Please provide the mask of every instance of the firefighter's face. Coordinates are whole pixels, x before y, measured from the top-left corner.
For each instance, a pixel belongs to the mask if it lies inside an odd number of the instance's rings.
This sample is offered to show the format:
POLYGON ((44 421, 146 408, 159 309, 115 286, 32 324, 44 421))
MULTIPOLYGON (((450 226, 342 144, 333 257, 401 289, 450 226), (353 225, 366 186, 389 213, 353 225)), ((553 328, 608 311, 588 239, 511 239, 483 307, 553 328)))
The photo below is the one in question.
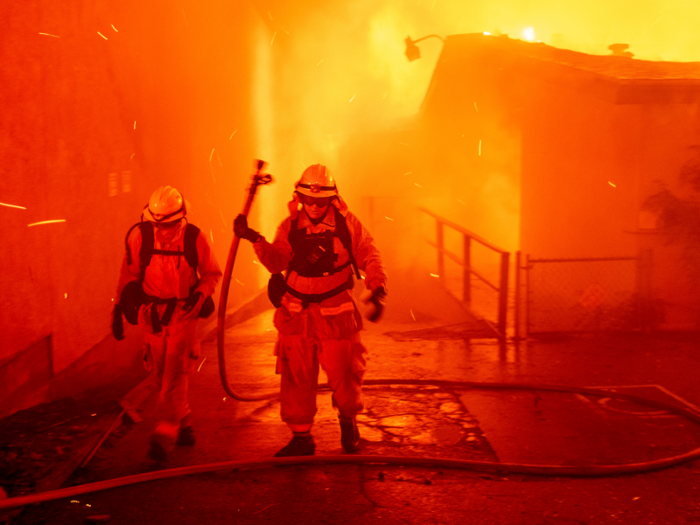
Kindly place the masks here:
POLYGON ((299 195, 303 205, 304 209, 311 219, 318 219, 324 216, 330 204, 331 198, 329 197, 324 197, 316 198, 301 194, 299 195))

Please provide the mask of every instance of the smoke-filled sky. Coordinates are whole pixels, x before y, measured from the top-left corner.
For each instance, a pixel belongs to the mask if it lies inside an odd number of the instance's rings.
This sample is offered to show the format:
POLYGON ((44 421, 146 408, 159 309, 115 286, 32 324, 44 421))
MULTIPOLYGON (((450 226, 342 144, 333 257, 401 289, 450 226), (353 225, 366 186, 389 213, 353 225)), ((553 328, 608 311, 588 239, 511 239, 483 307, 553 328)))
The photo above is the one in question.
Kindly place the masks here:
POLYGON ((700 15, 700 2, 693 0, 525 0, 499 1, 431 0, 367 0, 295 3, 272 0, 267 2, 256 2, 257 9, 267 26, 259 42, 269 41, 269 59, 273 62, 278 110, 293 103, 301 113, 292 116, 294 122, 276 124, 293 128, 301 117, 310 128, 304 139, 313 143, 298 143, 299 150, 308 153, 294 160, 295 165, 311 162, 309 155, 327 155, 330 163, 337 147, 337 133, 378 130, 393 119, 415 115, 423 98, 442 45, 438 39, 431 38, 419 43, 422 59, 409 63, 404 54, 406 37, 419 38, 433 33, 443 37, 453 34, 488 31, 494 34, 506 34, 513 38, 540 40, 547 44, 595 54, 609 54, 608 44, 626 43, 638 59, 690 61, 700 60, 700 40, 696 36, 700 15))
MULTIPOLYGON (((700 61, 700 39, 694 37, 700 17, 700 2, 685 0, 526 0, 498 1, 432 0, 376 0, 291 2, 284 0, 253 0, 261 21, 254 38, 256 81, 252 87, 256 116, 259 157, 270 160, 270 169, 280 182, 267 190, 272 205, 264 210, 262 227, 269 235, 286 211, 281 205, 291 193, 291 186, 306 165, 319 162, 326 164, 338 175, 340 187, 351 197, 362 195, 366 189, 355 187, 343 161, 343 152, 352 136, 398 128, 418 114, 443 44, 435 37, 420 42, 421 59, 409 63, 405 55, 405 37, 415 39, 434 34, 443 38, 453 34, 488 32, 593 54, 609 55, 608 45, 626 42, 636 59, 687 61, 700 61)), ((472 208, 470 198, 502 203, 492 213, 513 232, 518 230, 519 190, 516 182, 494 173, 494 184, 485 184, 481 194, 452 196, 466 209, 472 208)), ((394 173, 382 172, 379 176, 422 185, 426 182, 403 176, 414 167, 397 166, 394 173)), ((501 237, 510 249, 518 244, 515 232, 501 237)), ((476 222, 455 214, 447 218, 476 222)), ((468 228, 476 224, 462 224, 468 228)))

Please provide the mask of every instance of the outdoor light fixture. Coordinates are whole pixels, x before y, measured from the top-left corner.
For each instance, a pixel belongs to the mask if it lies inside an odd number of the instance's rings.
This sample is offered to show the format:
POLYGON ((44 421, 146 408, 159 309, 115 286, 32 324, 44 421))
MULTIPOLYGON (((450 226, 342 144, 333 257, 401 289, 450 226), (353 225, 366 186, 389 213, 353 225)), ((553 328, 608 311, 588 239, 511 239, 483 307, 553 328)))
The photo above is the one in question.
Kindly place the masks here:
POLYGON ((444 40, 438 35, 433 34, 418 39, 414 41, 410 38, 410 36, 405 39, 406 45, 406 49, 405 53, 409 61, 413 61, 420 58, 420 51, 416 44, 421 41, 428 38, 433 37, 437 38, 444 43, 444 40))

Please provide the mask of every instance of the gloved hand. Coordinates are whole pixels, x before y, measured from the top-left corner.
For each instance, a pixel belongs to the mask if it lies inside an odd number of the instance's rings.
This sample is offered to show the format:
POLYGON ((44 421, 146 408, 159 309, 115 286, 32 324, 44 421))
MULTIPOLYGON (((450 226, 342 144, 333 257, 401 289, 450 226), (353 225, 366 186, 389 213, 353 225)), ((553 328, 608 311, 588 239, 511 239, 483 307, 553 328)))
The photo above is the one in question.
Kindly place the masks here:
POLYGON ((379 287, 373 291, 372 295, 368 302, 370 302, 374 305, 375 309, 373 313, 369 315, 368 320, 371 322, 377 322, 381 317, 383 312, 384 306, 384 301, 386 296, 386 292, 384 287, 379 287))
POLYGON ((237 237, 248 240, 251 242, 256 242, 261 238, 260 234, 256 231, 248 227, 247 221, 247 217, 243 214, 239 214, 236 218, 234 222, 234 232, 237 237))
POLYGON ((197 304, 202 296, 202 292, 195 292, 186 299, 183 308, 184 312, 190 312, 197 304))
POLYGON ((121 306, 115 305, 113 312, 112 328, 112 332, 116 340, 120 341, 124 339, 124 331, 121 306))

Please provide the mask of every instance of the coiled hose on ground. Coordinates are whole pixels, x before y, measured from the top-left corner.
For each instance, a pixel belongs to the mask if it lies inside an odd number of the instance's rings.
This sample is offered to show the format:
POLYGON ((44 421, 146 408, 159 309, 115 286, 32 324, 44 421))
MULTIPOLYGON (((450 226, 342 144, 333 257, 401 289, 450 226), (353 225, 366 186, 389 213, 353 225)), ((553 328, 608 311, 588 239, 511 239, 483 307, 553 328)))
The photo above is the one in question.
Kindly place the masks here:
MULTIPOLYGON (((683 454, 647 462, 609 465, 575 466, 518 464, 424 457, 412 457, 352 455, 289 457, 233 461, 183 467, 140 474, 25 496, 8 498, 0 502, 0 510, 53 500, 155 480, 215 471, 288 465, 342 464, 377 464, 426 467, 452 468, 491 472, 566 477, 598 477, 647 472, 680 464, 700 457, 700 447, 683 454)), ((601 389, 552 385, 546 385, 391 379, 369 379, 364 384, 370 386, 386 385, 431 386, 451 388, 510 390, 528 390, 573 393, 624 400, 668 411, 700 425, 700 415, 684 408, 657 401, 648 400, 637 396, 601 389)))

